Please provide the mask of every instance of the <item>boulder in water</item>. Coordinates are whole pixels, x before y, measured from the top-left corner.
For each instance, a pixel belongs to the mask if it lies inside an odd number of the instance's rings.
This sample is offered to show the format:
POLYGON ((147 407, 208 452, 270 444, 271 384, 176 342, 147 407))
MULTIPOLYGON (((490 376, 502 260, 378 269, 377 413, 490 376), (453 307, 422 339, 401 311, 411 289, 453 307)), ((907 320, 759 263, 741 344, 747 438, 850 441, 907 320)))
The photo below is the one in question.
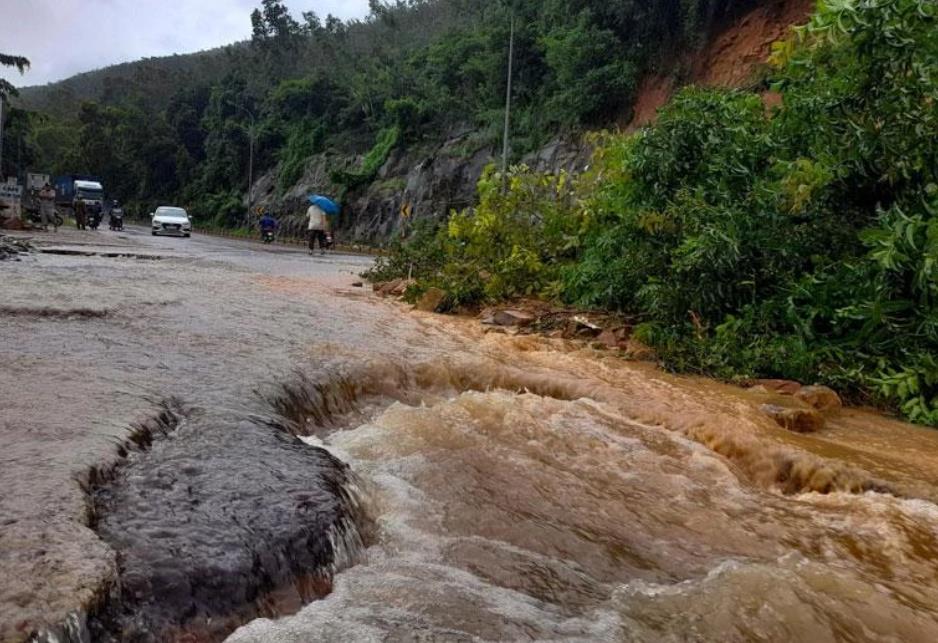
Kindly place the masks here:
POLYGON ((827 411, 841 408, 843 404, 841 399, 837 393, 829 387, 818 385, 801 387, 794 395, 798 399, 821 411, 827 411))
POLYGON ((758 379, 753 382, 754 387, 761 387, 767 391, 784 395, 794 395, 803 387, 800 383, 795 381, 780 379, 758 379))
POLYGON ((524 327, 533 324, 536 320, 535 316, 521 311, 513 310, 499 310, 490 318, 495 325, 502 326, 507 326, 524 327))
POLYGON ((810 408, 789 407, 773 404, 762 404, 759 410, 773 419, 777 424, 790 431, 800 433, 814 433, 824 428, 824 420, 822 416, 816 409, 810 408))

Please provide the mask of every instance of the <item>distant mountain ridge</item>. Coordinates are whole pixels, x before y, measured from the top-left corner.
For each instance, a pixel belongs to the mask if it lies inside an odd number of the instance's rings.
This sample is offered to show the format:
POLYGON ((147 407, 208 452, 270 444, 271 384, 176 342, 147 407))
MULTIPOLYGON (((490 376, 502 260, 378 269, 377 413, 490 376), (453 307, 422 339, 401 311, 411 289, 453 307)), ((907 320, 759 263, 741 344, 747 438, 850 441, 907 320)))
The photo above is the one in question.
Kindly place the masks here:
POLYGON ((175 90, 182 86, 196 83, 211 84, 223 77, 233 67, 232 54, 248 46, 243 42, 193 53, 143 58, 77 74, 63 80, 41 85, 20 88, 15 103, 18 107, 62 117, 73 117, 82 101, 95 101, 106 105, 115 103, 132 94, 152 102, 155 107, 164 108, 175 90))

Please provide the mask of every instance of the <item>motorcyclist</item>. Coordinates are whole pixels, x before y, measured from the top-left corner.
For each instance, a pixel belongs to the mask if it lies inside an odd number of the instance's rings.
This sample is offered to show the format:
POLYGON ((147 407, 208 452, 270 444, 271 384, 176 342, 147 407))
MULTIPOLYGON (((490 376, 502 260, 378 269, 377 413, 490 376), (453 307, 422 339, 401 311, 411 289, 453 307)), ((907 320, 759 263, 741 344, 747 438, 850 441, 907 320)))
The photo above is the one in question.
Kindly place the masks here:
POLYGON ((109 217, 109 227, 113 230, 118 229, 122 229, 122 222, 124 214, 122 209, 118 201, 114 200, 111 207, 109 217))
POLYGON ((263 235, 269 232, 271 233, 275 232, 278 226, 277 220, 269 212, 265 212, 259 223, 260 229, 263 235))

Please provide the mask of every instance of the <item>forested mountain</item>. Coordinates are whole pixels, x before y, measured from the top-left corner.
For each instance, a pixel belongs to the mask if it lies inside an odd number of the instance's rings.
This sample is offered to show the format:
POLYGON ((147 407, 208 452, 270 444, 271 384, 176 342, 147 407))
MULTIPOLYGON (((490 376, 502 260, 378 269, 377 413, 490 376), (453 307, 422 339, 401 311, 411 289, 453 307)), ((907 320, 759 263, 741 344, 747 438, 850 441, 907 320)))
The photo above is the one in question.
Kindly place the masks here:
POLYGON ((296 18, 277 0, 267 0, 250 16, 254 34, 250 42, 200 54, 146 60, 86 74, 50 86, 24 90, 19 109, 10 116, 4 158, 6 172, 39 169, 54 172, 84 172, 101 175, 114 195, 144 208, 158 201, 184 202, 199 215, 234 224, 244 213, 251 136, 256 143, 254 176, 276 168, 276 188, 282 193, 301 177, 311 156, 328 151, 351 158, 364 153, 361 163, 332 168, 330 180, 340 197, 370 184, 391 151, 437 141, 455 127, 471 132, 464 142, 467 152, 493 146, 499 138, 504 105, 511 15, 516 25, 512 153, 515 158, 539 147, 559 133, 605 124, 629 110, 638 82, 650 68, 673 64, 705 42, 713 26, 759 3, 755 0, 681 0, 608 2, 596 0, 397 0, 393 3, 373 1, 367 19, 346 22, 308 12, 296 18))
POLYGON ((147 58, 139 61, 123 63, 83 73, 61 81, 45 85, 21 88, 16 103, 19 108, 65 118, 75 117, 82 102, 96 102, 107 105, 118 105, 132 97, 141 97, 156 109, 165 109, 169 99, 180 87, 213 84, 233 68, 233 61, 247 45, 236 45, 192 54, 147 58))

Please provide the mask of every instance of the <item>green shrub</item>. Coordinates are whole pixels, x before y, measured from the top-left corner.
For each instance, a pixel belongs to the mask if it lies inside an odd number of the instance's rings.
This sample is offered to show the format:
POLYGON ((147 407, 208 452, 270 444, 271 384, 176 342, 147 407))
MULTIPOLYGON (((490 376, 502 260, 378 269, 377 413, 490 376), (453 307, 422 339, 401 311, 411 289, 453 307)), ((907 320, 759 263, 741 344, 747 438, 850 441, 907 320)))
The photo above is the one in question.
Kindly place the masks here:
POLYGON ((352 190, 370 183, 377 176, 378 172, 390 156, 391 151, 397 146, 400 136, 400 130, 396 125, 383 130, 379 133, 375 144, 362 160, 360 168, 354 171, 342 170, 336 170, 331 173, 331 180, 338 185, 344 186, 345 190, 352 190))
MULTIPOLYGON (((914 421, 938 426, 938 151, 938 6, 931 0, 827 0, 807 25, 774 49, 771 83, 783 96, 782 106, 768 110, 757 93, 691 88, 678 93, 653 127, 634 135, 603 135, 594 140, 596 152, 590 170, 574 179, 514 169, 506 182, 489 168, 479 183, 479 207, 452 216, 445 236, 436 235, 434 268, 421 281, 449 289, 459 301, 502 299, 525 295, 556 296, 581 305, 625 310, 639 317, 638 336, 653 345, 670 367, 735 379, 767 375, 830 383, 849 395, 876 399, 895 408, 914 421)), ((585 22, 572 32, 557 33, 547 42, 558 78, 587 83, 590 78, 562 53, 589 31, 585 22)), ((586 47, 578 55, 600 59, 604 52, 586 47)))
POLYGON ((938 193, 938 28, 935 5, 921 0, 863 0, 823 3, 809 25, 776 49, 774 87, 783 93, 784 106, 767 115, 754 94, 691 89, 681 93, 663 113, 656 127, 628 140, 609 138, 601 148, 590 176, 584 177, 586 207, 598 213, 580 261, 567 273, 565 295, 578 302, 630 309, 649 320, 643 330, 670 366, 728 377, 777 376, 832 383, 851 393, 877 396, 915 421, 938 425, 938 374, 933 357, 938 349, 938 311, 935 307, 938 193))
POLYGON ((396 237, 392 242, 387 254, 378 258, 372 268, 362 275, 373 282, 387 281, 398 278, 411 278, 428 281, 437 279, 446 259, 444 245, 446 228, 433 220, 422 220, 417 222, 405 237, 396 237))
POLYGON ((289 132, 286 145, 280 152, 280 165, 278 177, 278 187, 281 193, 293 186, 302 178, 306 164, 313 155, 322 151, 325 138, 326 130, 322 123, 307 121, 303 121, 292 127, 289 132))

